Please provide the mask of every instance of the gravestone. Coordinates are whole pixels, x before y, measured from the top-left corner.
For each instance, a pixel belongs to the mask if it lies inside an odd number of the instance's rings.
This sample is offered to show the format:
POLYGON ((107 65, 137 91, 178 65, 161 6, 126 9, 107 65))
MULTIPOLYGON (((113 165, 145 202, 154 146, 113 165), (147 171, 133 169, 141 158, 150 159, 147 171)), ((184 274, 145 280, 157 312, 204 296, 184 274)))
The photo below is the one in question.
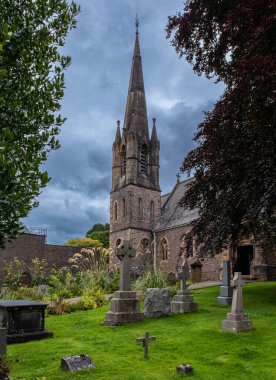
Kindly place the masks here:
POLYGON ((20 343, 32 340, 37 340, 53 336, 53 333, 44 329, 45 311, 47 304, 40 302, 21 300, 16 300, 12 301, 0 301, 0 327, 7 329, 7 343, 20 343))
POLYGON ((170 296, 169 291, 168 289, 160 288, 148 288, 145 295, 144 308, 144 313, 145 317, 150 318, 156 318, 164 316, 167 316, 171 314, 170 301, 170 296))
POLYGON ((67 357, 65 357, 61 359, 61 366, 64 370, 72 372, 75 372, 83 370, 92 368, 96 368, 95 364, 94 363, 89 355, 81 354, 82 355, 78 355, 67 357))
POLYGON ((220 304, 227 305, 231 305, 232 302, 233 288, 230 284, 231 278, 230 269, 230 261, 224 261, 223 264, 223 269, 222 286, 220 286, 220 295, 217 299, 217 303, 220 304))
POLYGON ((187 375, 192 375, 193 373, 193 367, 191 365, 184 363, 176 367, 176 369, 177 373, 187 375))
POLYGON ((227 319, 222 322, 222 329, 228 331, 235 333, 239 333, 240 331, 247 330, 252 330, 252 323, 247 317, 244 311, 243 302, 242 287, 243 283, 241 275, 241 272, 235 272, 234 277, 232 282, 234 290, 233 289, 233 294, 231 312, 227 314, 227 319))
POLYGON ((144 318, 144 314, 140 310, 140 303, 136 296, 136 292, 131 291, 131 279, 130 275, 131 271, 131 260, 135 255, 135 251, 128 241, 123 241, 118 247, 115 252, 120 261, 120 290, 115 292, 114 297, 110 301, 110 311, 106 313, 106 319, 104 324, 114 326, 126 323, 128 323, 140 320, 144 318))
POLYGON ((180 281, 180 289, 174 297, 172 302, 171 303, 171 311, 174 313, 187 313, 196 312, 198 309, 198 303, 193 301, 193 295, 188 291, 186 282, 187 278, 187 267, 185 262, 183 262, 181 269, 181 271, 177 273, 177 276, 180 281))
POLYGON ((7 336, 6 329, 4 328, 0 328, 0 356, 6 355, 6 342, 7 338, 6 334, 7 336))
POLYGON ((155 341, 156 339, 156 337, 154 336, 150 337, 149 332, 146 332, 145 337, 139 338, 136 339, 137 343, 142 343, 144 348, 144 358, 148 358, 148 347, 149 341, 155 341))

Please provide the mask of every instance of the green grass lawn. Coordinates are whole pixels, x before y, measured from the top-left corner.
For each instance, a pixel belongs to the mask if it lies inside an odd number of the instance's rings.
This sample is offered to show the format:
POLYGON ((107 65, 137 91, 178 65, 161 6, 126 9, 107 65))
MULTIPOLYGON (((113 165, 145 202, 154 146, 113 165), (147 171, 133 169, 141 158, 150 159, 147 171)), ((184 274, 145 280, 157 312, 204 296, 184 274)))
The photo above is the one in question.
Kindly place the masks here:
POLYGON ((221 323, 231 307, 220 307, 215 303, 219 292, 219 287, 201 289, 193 292, 195 301, 199 302, 199 313, 178 315, 156 319, 149 319, 139 322, 114 328, 99 325, 104 320, 108 305, 94 311, 78 312, 61 316, 53 316, 46 318, 46 327, 54 332, 54 338, 33 342, 8 346, 8 351, 12 359, 17 360, 12 373, 13 377, 29 379, 44 377, 48 380, 87 379, 126 379, 133 380, 154 379, 158 380, 179 379, 184 376, 176 374, 176 366, 185 362, 194 366, 194 379, 210 380, 225 379, 276 380, 276 320, 275 316, 276 306, 276 283, 252 283, 244 285, 244 308, 253 322, 254 330, 237 334, 221 331, 221 323), (60 368, 60 357, 83 353, 90 354, 97 368, 73 374, 65 372, 60 368), (143 359, 143 347, 136 343, 136 338, 143 336, 146 331, 157 337, 156 342, 150 342, 149 360, 143 359))

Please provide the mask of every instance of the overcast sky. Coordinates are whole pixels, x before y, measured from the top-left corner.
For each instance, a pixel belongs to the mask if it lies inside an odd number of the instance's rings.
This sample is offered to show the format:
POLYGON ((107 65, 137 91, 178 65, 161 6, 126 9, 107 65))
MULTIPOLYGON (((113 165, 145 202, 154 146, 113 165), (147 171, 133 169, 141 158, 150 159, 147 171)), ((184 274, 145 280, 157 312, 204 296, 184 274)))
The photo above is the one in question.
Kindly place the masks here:
POLYGON ((62 116, 67 117, 59 136, 62 148, 51 153, 45 167, 52 179, 39 198, 40 206, 32 211, 23 221, 28 226, 47 228, 48 243, 63 243, 70 238, 84 236, 91 226, 98 222, 104 223, 109 222, 109 194, 111 186, 111 162, 112 144, 115 136, 117 119, 123 122, 135 33, 134 19, 137 12, 140 19, 140 40, 147 105, 150 124, 153 117, 157 117, 157 131, 161 146, 160 155, 160 184, 163 193, 169 192, 175 183, 177 173, 185 155, 194 145, 192 140, 198 124, 203 118, 202 112, 209 109, 222 92, 222 86, 204 78, 196 76, 184 58, 180 59, 166 38, 165 28, 167 23, 167 17, 183 9, 183 0, 76 0, 81 7, 77 28, 71 32, 67 39, 64 52, 72 57, 72 64, 65 74, 66 82, 66 90, 62 105, 62 116))

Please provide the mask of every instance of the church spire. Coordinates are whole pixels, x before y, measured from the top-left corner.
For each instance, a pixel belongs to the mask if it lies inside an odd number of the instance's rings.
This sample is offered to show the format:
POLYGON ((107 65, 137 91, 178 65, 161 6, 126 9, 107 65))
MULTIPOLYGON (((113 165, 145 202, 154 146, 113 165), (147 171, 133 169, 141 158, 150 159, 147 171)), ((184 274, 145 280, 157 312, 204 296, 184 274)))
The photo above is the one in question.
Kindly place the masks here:
POLYGON ((142 144, 149 144, 149 135, 147 113, 144 85, 142 66, 142 60, 140 51, 139 36, 139 21, 137 17, 135 22, 136 30, 135 43, 133 55, 132 60, 132 64, 130 76, 127 100, 124 122, 124 127, 127 132, 131 130, 132 134, 135 133, 135 137, 142 144))

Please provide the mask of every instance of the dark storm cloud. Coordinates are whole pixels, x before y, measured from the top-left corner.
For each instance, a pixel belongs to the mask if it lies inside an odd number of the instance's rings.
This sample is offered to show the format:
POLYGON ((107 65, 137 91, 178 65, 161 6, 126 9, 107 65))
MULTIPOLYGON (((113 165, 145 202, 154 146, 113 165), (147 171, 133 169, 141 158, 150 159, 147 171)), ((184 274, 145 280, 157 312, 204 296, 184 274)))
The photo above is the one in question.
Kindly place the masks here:
POLYGON ((197 125, 203 118, 202 111, 208 109, 222 91, 222 87, 194 74, 184 59, 179 60, 164 32, 168 17, 183 9, 183 0, 115 0, 79 0, 82 10, 78 18, 77 29, 70 32, 63 53, 72 56, 72 63, 65 75, 66 81, 66 90, 62 105, 62 115, 68 119, 62 128, 59 138, 62 147, 57 151, 51 153, 45 167, 52 179, 50 183, 40 196, 40 206, 31 212, 30 216, 24 220, 24 224, 46 227, 48 231, 48 241, 54 243, 62 243, 72 237, 83 236, 94 223, 109 221, 109 193, 111 185, 111 167, 112 145, 115 136, 117 119, 123 122, 135 33, 134 18, 137 11, 141 20, 140 37, 147 105, 150 124, 152 117, 157 117, 158 135, 161 143, 160 162, 160 177, 161 187, 164 192, 170 191, 175 182, 177 173, 185 155, 194 145, 192 139, 197 125))

